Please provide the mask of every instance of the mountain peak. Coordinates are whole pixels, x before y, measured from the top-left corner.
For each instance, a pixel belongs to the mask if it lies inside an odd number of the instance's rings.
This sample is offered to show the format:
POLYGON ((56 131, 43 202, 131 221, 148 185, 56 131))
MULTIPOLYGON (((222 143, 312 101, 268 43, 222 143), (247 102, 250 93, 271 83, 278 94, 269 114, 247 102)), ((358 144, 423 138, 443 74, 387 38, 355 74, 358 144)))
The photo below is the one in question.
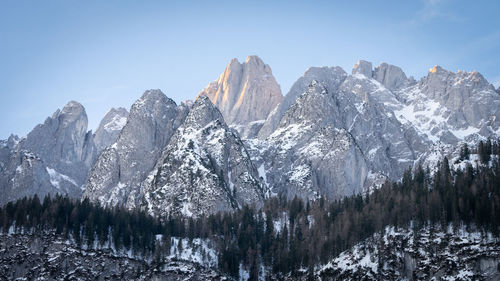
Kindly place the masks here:
POLYGON ((148 91, 147 89, 141 97, 140 100, 152 99, 156 99, 161 96, 165 96, 165 94, 159 89, 149 89, 148 91))
POLYGON ((94 140, 98 153, 108 146, 114 143, 125 125, 128 117, 128 111, 124 108, 120 107, 118 108, 111 108, 105 115, 101 121, 98 127, 94 136, 94 140))
POLYGON ((259 64, 263 65, 264 63, 261 58, 256 55, 251 55, 246 58, 245 63, 252 63, 259 64))
POLYGON ((199 95, 190 110, 186 119, 185 124, 189 124, 194 127, 200 128, 215 120, 219 120, 220 122, 224 124, 224 119, 221 113, 215 106, 207 96, 203 95, 199 95))
POLYGON ((442 66, 436 65, 435 66, 429 69, 429 73, 431 74, 432 72, 432 74, 436 73, 445 72, 446 70, 441 67, 442 66))
POLYGON ((70 114, 71 113, 80 114, 83 112, 85 112, 83 105, 78 102, 74 101, 70 101, 64 106, 61 112, 62 113, 70 114))
POLYGON ((373 78, 382 84, 387 88, 392 90, 400 87, 404 85, 408 80, 406 75, 400 67, 389 64, 384 62, 375 68, 375 70, 373 74, 373 78))
POLYGON ((353 66, 352 73, 353 74, 362 74, 366 76, 367 78, 371 78, 373 74, 372 67, 372 63, 364 60, 360 60, 353 66))
POLYGON ((282 97, 281 90, 272 74, 272 69, 257 56, 248 56, 244 63, 239 63, 237 59, 232 59, 229 63, 225 70, 216 81, 210 83, 205 89, 200 92, 199 96, 207 96, 211 101, 221 112, 228 124, 246 124, 253 121, 264 120, 275 106, 282 101, 282 97))

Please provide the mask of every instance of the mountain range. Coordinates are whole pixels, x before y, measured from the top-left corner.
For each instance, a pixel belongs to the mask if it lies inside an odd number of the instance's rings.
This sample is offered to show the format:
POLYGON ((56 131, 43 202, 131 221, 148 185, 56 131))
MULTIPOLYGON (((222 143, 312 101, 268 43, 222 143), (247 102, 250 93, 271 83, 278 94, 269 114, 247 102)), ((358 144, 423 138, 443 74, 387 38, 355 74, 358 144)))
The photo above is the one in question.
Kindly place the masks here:
POLYGON ((483 139, 500 137, 500 88, 496 89, 478 72, 451 72, 438 66, 432 67, 426 76, 418 80, 407 76, 400 67, 384 63, 374 68, 370 62, 361 60, 354 65, 351 74, 339 67, 310 67, 293 85, 284 97, 269 66, 256 56, 249 56, 243 64, 234 58, 219 77, 199 93, 194 102, 184 102, 178 105, 159 90, 148 90, 130 107, 130 113, 122 108, 109 110, 94 133, 88 130, 87 116, 82 105, 72 101, 22 138, 13 135, 0 143, 0 204, 36 194, 40 197, 60 193, 76 198, 86 198, 106 206, 124 206, 130 209, 140 208, 156 216, 179 215, 197 217, 219 211, 231 211, 246 204, 260 206, 267 197, 278 196, 333 200, 356 194, 369 192, 387 180, 400 180, 406 169, 420 165, 432 167, 444 156, 457 154, 460 143, 474 144, 483 139))

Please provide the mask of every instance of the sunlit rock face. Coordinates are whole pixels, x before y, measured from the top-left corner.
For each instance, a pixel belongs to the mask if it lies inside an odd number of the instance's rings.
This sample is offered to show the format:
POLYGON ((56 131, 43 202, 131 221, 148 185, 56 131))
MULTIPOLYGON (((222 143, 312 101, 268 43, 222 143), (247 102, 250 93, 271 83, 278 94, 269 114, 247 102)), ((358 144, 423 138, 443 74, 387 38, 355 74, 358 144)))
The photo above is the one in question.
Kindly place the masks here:
POLYGON ((115 142, 126 123, 128 115, 128 111, 124 108, 111 108, 106 114, 100 123, 98 128, 95 133, 94 138, 95 145, 98 152, 99 153, 104 149, 115 142))
POLYGON ((361 74, 368 78, 372 78, 373 74, 372 67, 372 63, 364 60, 359 60, 354 66, 352 70, 352 74, 354 75, 357 74, 361 74))
MULTIPOLYGON (((199 95, 206 95, 221 112, 228 125, 244 125, 254 121, 265 120, 269 114, 283 99, 280 88, 273 75, 270 67, 266 64, 257 56, 249 56, 244 63, 240 63, 237 59, 232 59, 225 70, 217 80, 209 84, 199 95)), ((244 126, 235 128, 237 129, 244 130, 244 126)))

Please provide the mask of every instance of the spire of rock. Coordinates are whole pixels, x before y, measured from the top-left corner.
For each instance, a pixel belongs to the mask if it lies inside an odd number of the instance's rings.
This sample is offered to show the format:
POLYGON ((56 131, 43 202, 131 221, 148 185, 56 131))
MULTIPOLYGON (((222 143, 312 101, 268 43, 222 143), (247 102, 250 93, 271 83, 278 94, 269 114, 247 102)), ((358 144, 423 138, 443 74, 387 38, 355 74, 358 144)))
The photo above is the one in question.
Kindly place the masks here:
POLYGON ((372 78, 373 73, 372 72, 372 63, 367 61, 361 60, 359 60, 354 66, 352 72, 353 76, 355 74, 360 74, 364 75, 368 78, 372 78))
POLYGON ((272 74, 272 69, 257 56, 249 56, 244 63, 239 63, 237 59, 232 59, 229 63, 225 70, 217 80, 209 84, 198 96, 205 95, 218 107, 228 124, 245 124, 254 121, 266 119, 268 115, 282 99, 280 87, 272 74))
POLYGON ((118 108, 112 108, 109 110, 101 121, 97 130, 94 136, 94 140, 98 152, 102 151, 105 148, 115 142, 123 127, 125 126, 129 112, 124 108, 120 107, 118 108))
POLYGON ((388 89, 393 90, 404 86, 408 79, 406 75, 402 70, 402 69, 396 66, 385 63, 383 63, 376 67, 374 73, 373 78, 382 84, 388 89))

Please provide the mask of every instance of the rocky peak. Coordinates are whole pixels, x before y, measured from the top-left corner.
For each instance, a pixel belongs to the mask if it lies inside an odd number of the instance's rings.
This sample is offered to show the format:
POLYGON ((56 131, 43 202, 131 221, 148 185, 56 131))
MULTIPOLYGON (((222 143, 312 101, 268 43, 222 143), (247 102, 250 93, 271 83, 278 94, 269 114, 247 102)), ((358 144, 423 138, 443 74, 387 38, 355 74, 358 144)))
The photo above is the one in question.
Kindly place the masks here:
POLYGON ((85 110, 83 106, 78 102, 74 101, 70 101, 64 106, 61 112, 61 114, 66 114, 72 116, 77 116, 83 114, 85 114, 85 110))
POLYGON ((244 63, 239 63, 238 59, 232 59, 229 63, 225 70, 217 80, 209 84, 198 96, 206 95, 217 107, 221 112, 228 124, 245 124, 254 121, 265 119, 274 107, 283 100, 280 88, 272 74, 271 68, 266 64, 257 56, 249 56, 244 63))
POLYGON ((158 216, 175 215, 182 215, 192 217, 197 217, 220 211, 229 211, 245 204, 261 204, 263 199, 263 189, 257 171, 237 134, 232 131, 225 123, 222 115, 207 96, 201 95, 197 99, 190 110, 184 122, 177 130, 163 150, 162 155, 158 160, 156 166, 142 184, 142 207, 146 208, 150 213, 158 216))
POLYGON ((313 80, 328 88, 330 92, 335 92, 347 77, 347 73, 340 67, 336 66, 337 67, 310 67, 305 72, 292 86, 290 90, 279 105, 271 112, 258 134, 259 139, 264 139, 273 133, 273 132, 278 126, 282 117, 285 113, 295 102, 300 95, 307 91, 313 80))
POLYGON ((11 134, 7 140, 6 144, 9 149, 12 149, 16 147, 20 140, 18 136, 13 134, 11 134))
POLYGON ((375 69, 373 78, 382 84, 388 89, 393 90, 405 85, 408 79, 402 69, 396 66, 385 63, 383 63, 378 66, 375 69))
POLYGON ((84 108, 79 102, 71 101, 60 110, 56 110, 52 117, 48 117, 43 124, 39 124, 25 137, 20 140, 16 137, 10 137, 7 143, 9 151, 0 152, 0 166, 5 169, 0 169, 0 192, 5 200, 0 200, 0 204, 25 196, 31 196, 35 194, 42 198, 48 194, 66 194, 72 197, 79 197, 82 192, 82 187, 88 175, 88 172, 96 157, 96 152, 92 134, 87 128, 87 116, 84 108))
POLYGON ((100 155, 91 171, 86 187, 84 197, 109 206, 124 204, 130 207, 135 207, 137 203, 140 184, 154 166, 163 149, 185 118, 188 110, 183 106, 177 106, 175 102, 166 96, 159 90, 147 90, 132 106, 127 121, 115 143, 104 150, 100 155))
POLYGON ((112 108, 109 110, 101 121, 97 130, 94 136, 94 141, 96 145, 98 152, 102 151, 105 148, 115 142, 123 127, 125 126, 129 112, 124 108, 120 107, 118 108, 112 108))
POLYGON ((39 157, 48 163, 54 164, 61 161, 66 162, 84 161, 90 155, 84 155, 84 149, 88 122, 86 113, 84 107, 79 103, 71 100, 62 110, 58 110, 53 114, 52 118, 47 118, 44 124, 37 125, 27 136, 22 142, 23 148, 37 153, 39 157))
POLYGON ((360 74, 364 75, 368 78, 372 78, 373 74, 372 67, 372 63, 367 61, 361 60, 359 60, 354 66, 352 72, 353 76, 355 74, 360 74))
POLYGON ((185 123, 190 126, 196 128, 202 128, 212 121, 217 120, 221 123, 224 123, 224 119, 219 110, 215 107, 207 96, 199 96, 194 103, 189 113, 186 118, 185 123))

